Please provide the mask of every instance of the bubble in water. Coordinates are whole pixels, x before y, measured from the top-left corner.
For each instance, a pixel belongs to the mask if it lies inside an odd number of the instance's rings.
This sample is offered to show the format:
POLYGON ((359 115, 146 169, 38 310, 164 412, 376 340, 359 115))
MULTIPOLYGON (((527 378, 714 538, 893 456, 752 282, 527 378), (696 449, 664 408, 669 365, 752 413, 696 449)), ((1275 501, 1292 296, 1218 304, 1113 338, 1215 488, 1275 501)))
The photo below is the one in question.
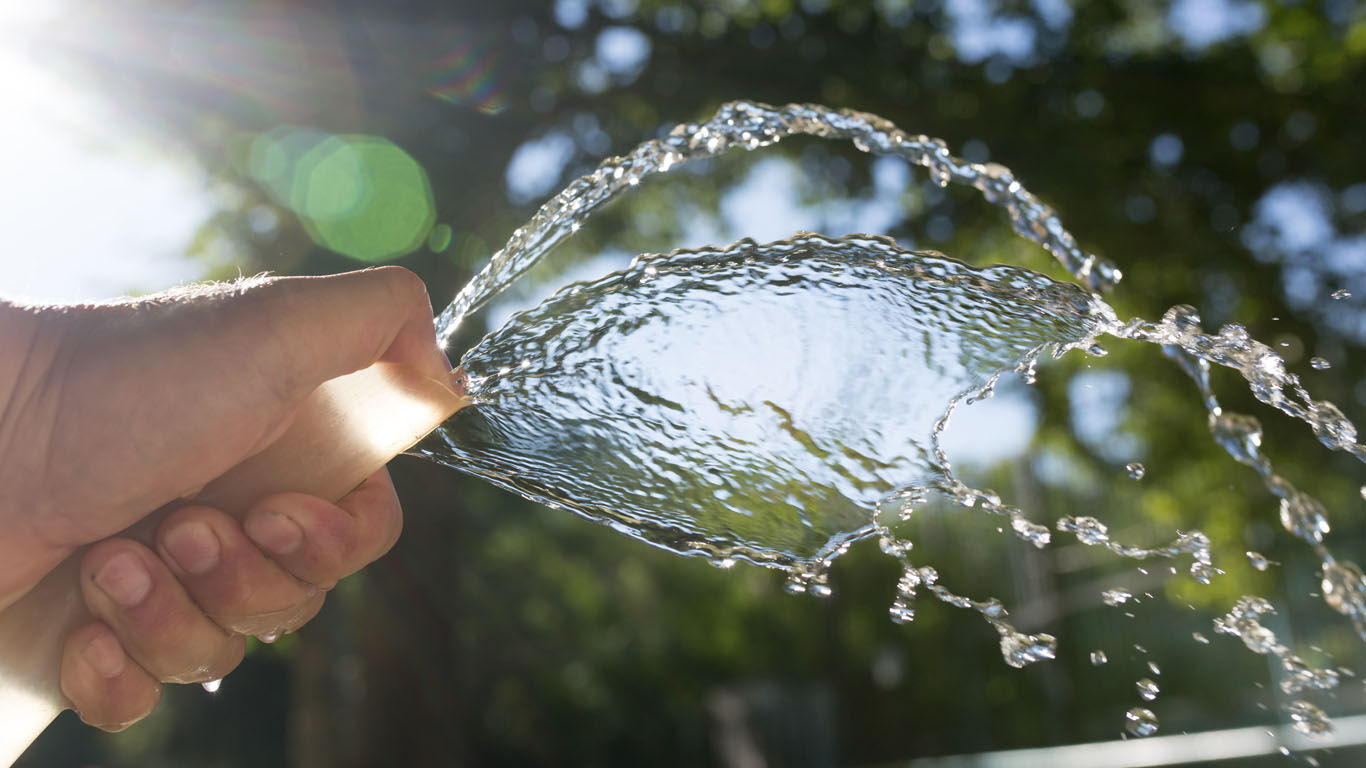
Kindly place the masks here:
POLYGON ((1108 606, 1119 606, 1129 601, 1133 597, 1132 593, 1125 589, 1121 588, 1108 589, 1101 593, 1102 601, 1108 606))
POLYGON ((212 694, 218 691, 222 682, 222 678, 203 682, 201 685, 205 691, 212 694))
POLYGON ((1131 462, 1126 465, 1125 469, 1129 477, 1134 480, 1140 480, 1144 477, 1146 470, 1143 464, 1138 462, 1131 462))
POLYGON ((1320 708, 1305 700, 1296 700, 1287 705, 1287 711, 1294 729, 1298 732, 1307 736, 1314 737, 1326 736, 1333 731, 1332 722, 1320 708))
POLYGON ((1158 720, 1156 716, 1151 710, 1141 707, 1133 707, 1125 712, 1125 730, 1131 735, 1138 737, 1145 737, 1150 736, 1158 731, 1158 720))
POLYGON ((1326 358, 1315 356, 1310 359, 1309 363, 1311 367, 1316 370, 1326 370, 1331 368, 1331 363, 1326 358))
POLYGON ((1108 658, 1105 652, 1101 650, 1095 650, 1090 653, 1090 661, 1093 666, 1099 666, 1108 663, 1108 658))
POLYGON ((1259 571, 1266 571, 1273 562, 1260 553, 1253 551, 1248 551, 1245 554, 1253 568, 1259 571))
POLYGON ((1144 678, 1136 681, 1136 687, 1141 698, 1147 701, 1152 701, 1156 699, 1159 692, 1159 688, 1155 682, 1148 678, 1144 678))
POLYGON ((1348 289, 1339 289, 1334 291, 1330 295, 1333 300, 1343 300, 1351 298, 1352 294, 1348 289))

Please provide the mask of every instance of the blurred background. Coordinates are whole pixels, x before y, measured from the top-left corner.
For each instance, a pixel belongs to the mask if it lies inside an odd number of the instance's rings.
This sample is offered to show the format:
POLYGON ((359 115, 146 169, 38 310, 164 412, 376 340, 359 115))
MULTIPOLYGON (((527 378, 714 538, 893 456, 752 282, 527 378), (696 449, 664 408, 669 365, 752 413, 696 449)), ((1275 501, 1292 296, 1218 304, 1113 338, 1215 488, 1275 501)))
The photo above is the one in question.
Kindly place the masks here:
MULTIPOLYGON (((60 0, 0 5, 0 233, 0 296, 46 300, 97 299, 264 271, 312 275, 396 262, 423 275, 438 309, 542 201, 599 161, 735 99, 815 102, 879 113, 909 131, 943 137, 957 155, 1002 163, 1060 214, 1085 247, 1118 263, 1126 279, 1108 299, 1125 316, 1156 318, 1173 303, 1197 305, 1209 328, 1235 320, 1278 350, 1314 391, 1359 421, 1366 415, 1366 107, 1366 6, 1351 0, 1195 0, 1074 3, 1067 0, 600 0, 223 2, 60 0)), ((111 737, 64 715, 21 761, 29 766, 712 765, 923 765, 928 758, 1120 740, 1125 709, 1143 703, 1161 718, 1161 735, 1258 727, 1217 737, 1264 755, 1225 762, 1258 765, 1289 760, 1249 736, 1284 724, 1276 670, 1210 624, 1242 594, 1266 595, 1279 610, 1267 625, 1312 664, 1364 669, 1361 638, 1319 599, 1314 554, 1279 527, 1275 497, 1212 442, 1194 386, 1154 349, 1111 342, 1109 358, 1067 357, 954 419, 948 452, 970 482, 994 488, 1037 520, 1095 514, 1122 540, 1154 546, 1191 527, 1209 533, 1222 576, 1206 587, 1161 561, 1139 569, 1063 537, 1041 552, 996 531, 996 521, 950 508, 917 514, 906 532, 957 593, 1001 597, 1022 629, 1058 635, 1059 659, 1016 671, 1001 662, 995 633, 974 614, 924 599, 911 626, 887 620, 898 566, 866 542, 835 564, 829 599, 783 595, 781 574, 743 565, 723 572, 521 500, 450 470, 402 457, 392 467, 407 512, 405 536, 391 555, 339 586, 315 622, 270 646, 258 644, 216 694, 179 686, 147 721, 111 737), (1125 586, 1141 599, 1110 608, 1099 592, 1125 586), (1149 676, 1162 688, 1154 703, 1140 701, 1134 681, 1149 676), (1248 549, 1275 561, 1265 572, 1251 567, 1248 549)), ((940 189, 906 164, 816 139, 794 139, 777 148, 678 169, 611 206, 466 329, 453 354, 558 286, 623 266, 634 253, 793 234, 875 231, 976 264, 1011 262, 1068 278, 970 190, 940 189)), ((1324 502, 1334 527, 1328 543, 1344 558, 1363 557, 1362 467, 1319 446, 1308 430, 1260 407, 1231 375, 1215 374, 1225 406, 1263 418, 1267 453, 1283 475, 1324 502)), ((1366 713, 1366 686, 1349 676, 1336 694, 1311 697, 1331 715, 1366 713)), ((1312 753, 1322 765, 1358 765, 1366 756, 1344 727, 1338 747, 1312 753)), ((1194 755, 1175 747, 1147 764, 1186 764, 1194 755)))

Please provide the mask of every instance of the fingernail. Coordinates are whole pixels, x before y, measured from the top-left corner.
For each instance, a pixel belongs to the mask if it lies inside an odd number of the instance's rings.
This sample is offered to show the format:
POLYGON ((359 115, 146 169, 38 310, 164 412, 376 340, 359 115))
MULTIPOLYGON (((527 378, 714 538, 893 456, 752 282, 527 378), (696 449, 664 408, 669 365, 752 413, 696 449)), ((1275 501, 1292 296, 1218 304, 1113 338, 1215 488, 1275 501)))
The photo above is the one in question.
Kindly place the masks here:
POLYGON ((87 645, 82 651, 82 655, 88 664, 100 674, 107 678, 113 678, 119 675, 125 669, 127 662, 127 657, 117 639, 109 631, 101 631, 87 645))
POLYGON ((219 562, 221 547, 220 542, 207 524, 197 520, 183 523, 171 529, 163 538, 163 545, 170 556, 183 571, 196 575, 203 574, 214 568, 219 562))
POLYGON ((272 512, 249 517, 244 526, 247 536, 267 552, 277 555, 287 555, 298 549, 303 540, 303 530, 294 520, 283 514, 272 512))
POLYGON ((116 603, 124 607, 133 607, 142 602, 152 588, 150 575, 139 557, 131 552, 121 552, 109 560, 94 576, 95 583, 116 603))

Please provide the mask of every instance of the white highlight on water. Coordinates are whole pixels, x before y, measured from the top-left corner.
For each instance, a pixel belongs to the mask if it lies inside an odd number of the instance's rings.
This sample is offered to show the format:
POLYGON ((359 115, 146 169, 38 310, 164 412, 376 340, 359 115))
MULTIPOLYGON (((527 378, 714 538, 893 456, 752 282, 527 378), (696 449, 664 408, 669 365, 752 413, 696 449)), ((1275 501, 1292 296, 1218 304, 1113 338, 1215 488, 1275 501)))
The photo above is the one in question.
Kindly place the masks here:
POLYGON ((1158 719, 1152 711, 1143 707, 1133 707, 1125 712, 1125 730, 1128 734, 1138 737, 1150 736, 1158 731, 1158 719))

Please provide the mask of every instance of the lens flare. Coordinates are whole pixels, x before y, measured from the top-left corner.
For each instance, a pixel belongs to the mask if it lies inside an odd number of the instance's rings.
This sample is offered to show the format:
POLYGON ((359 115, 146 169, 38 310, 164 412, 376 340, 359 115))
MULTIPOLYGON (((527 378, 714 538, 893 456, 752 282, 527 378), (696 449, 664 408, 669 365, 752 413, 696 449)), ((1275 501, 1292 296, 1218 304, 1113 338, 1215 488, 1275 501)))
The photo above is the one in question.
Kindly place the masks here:
POLYGON ((409 155, 387 139, 372 136, 334 135, 304 128, 280 126, 254 137, 244 156, 245 171, 279 204, 295 212, 309 236, 319 245, 358 260, 378 262, 404 255, 424 244, 435 222, 435 205, 426 171, 409 155))
POLYGON ((443 101, 466 105, 486 114, 497 114, 507 108, 501 81, 501 69, 502 53, 493 40, 479 38, 462 32, 454 36, 442 54, 431 61, 427 67, 425 79, 427 92, 443 101))

